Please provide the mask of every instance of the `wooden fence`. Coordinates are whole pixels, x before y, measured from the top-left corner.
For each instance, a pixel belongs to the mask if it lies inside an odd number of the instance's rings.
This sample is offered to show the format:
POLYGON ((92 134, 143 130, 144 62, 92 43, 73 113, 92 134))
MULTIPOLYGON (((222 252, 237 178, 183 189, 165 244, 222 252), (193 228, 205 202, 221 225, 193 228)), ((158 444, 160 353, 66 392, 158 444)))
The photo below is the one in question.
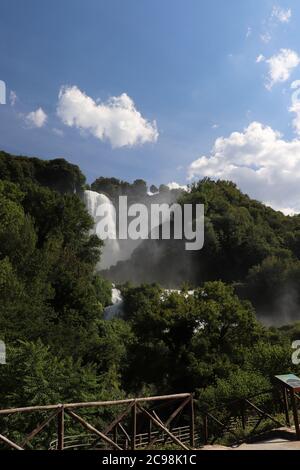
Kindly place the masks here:
POLYGON ((195 430, 194 401, 193 394, 187 393, 180 394, 97 402, 73 403, 16 408, 0 409, 0 416, 11 416, 17 414, 40 413, 47 412, 48 416, 42 421, 18 443, 0 433, 0 440, 12 449, 19 450, 24 450, 29 443, 51 423, 56 419, 56 437, 49 445, 50 449, 57 450, 63 450, 67 448, 99 448, 99 443, 103 448, 122 450, 129 449, 134 450, 140 447, 148 448, 157 443, 166 442, 171 442, 186 450, 195 447, 195 430), (126 407, 123 411, 116 416, 111 423, 101 430, 79 414, 78 410, 107 408, 108 407, 126 407), (88 432, 88 436, 93 435, 94 439, 86 439, 86 436, 65 436, 65 421, 66 417, 79 424, 88 432), (188 421, 188 425, 172 429, 173 422, 182 414, 188 421), (137 427, 138 423, 147 432, 137 433, 137 427), (160 416, 157 408, 164 409, 164 417, 160 416), (170 413, 166 416, 166 408, 170 413))

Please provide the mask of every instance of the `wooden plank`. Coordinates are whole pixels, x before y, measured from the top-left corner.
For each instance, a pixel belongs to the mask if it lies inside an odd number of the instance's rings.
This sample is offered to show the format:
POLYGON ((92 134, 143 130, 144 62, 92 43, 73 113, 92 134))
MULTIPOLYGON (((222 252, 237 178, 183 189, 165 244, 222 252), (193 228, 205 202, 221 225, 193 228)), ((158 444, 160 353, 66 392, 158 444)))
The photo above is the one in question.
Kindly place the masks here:
POLYGON ((290 422, 289 411, 288 400, 288 396, 287 389, 285 388, 283 388, 283 400, 285 416, 286 420, 286 424, 290 427, 291 423, 290 422))
POLYGON ((189 397, 191 395, 188 393, 181 393, 183 394, 163 395, 162 396, 144 397, 135 398, 120 400, 105 401, 78 403, 74 403, 64 404, 64 407, 69 409, 78 408, 96 407, 101 406, 108 406, 126 404, 131 402, 142 403, 142 402, 157 401, 169 400, 189 397))
POLYGON ((148 416, 148 418, 152 420, 154 424, 168 434, 172 440, 185 450, 189 450, 189 447, 188 447, 183 443, 175 436, 169 431, 169 429, 164 426, 146 410, 141 405, 137 404, 137 405, 141 412, 147 416, 148 416))
POLYGON ((243 400, 241 403, 241 415, 242 425, 242 429, 245 430, 246 428, 246 412, 245 414, 246 410, 245 403, 243 400))
POLYGON ((28 443, 41 431, 58 415, 59 411, 56 410, 56 411, 49 416, 32 431, 27 436, 22 442, 21 445, 23 447, 28 443))
POLYGON ((132 425, 131 432, 131 450, 135 450, 136 448, 136 440, 137 422, 137 405, 135 401, 133 408, 132 406, 132 420, 131 427, 132 425))
MULTIPOLYGON (((211 444, 214 444, 218 438, 226 433, 226 431, 230 432, 232 434, 238 439, 237 436, 234 431, 232 431, 230 427, 231 423, 231 420, 233 412, 232 411, 228 417, 227 416, 227 421, 223 426, 221 429, 219 434, 214 437, 211 444)), ((222 423, 215 418, 214 418, 216 422, 220 423, 222 423)))
MULTIPOLYGON (((187 399, 182 402, 172 413, 168 419, 165 424, 166 427, 168 427, 175 418, 184 408, 189 402, 190 400, 190 394, 187 399)), ((148 448, 154 444, 160 436, 160 432, 158 435, 158 436, 153 437, 149 442, 146 448, 148 448)), ((160 420, 162 424, 163 424, 161 420, 160 420)))
POLYGON ((58 439, 57 450, 61 450, 60 451, 64 449, 64 408, 62 405, 61 409, 58 414, 58 420, 57 427, 58 425, 57 431, 58 439))
POLYGON ((124 418, 127 415, 134 405, 134 402, 131 402, 124 412, 123 412, 116 417, 112 422, 105 430, 103 433, 106 435, 124 418))
POLYGON ((89 431, 99 436, 103 440, 115 448, 119 450, 122 450, 122 448, 112 440, 101 432, 91 425, 81 417, 76 414, 73 411, 67 410, 64 411, 75 420, 77 421, 84 427, 89 431))
POLYGON ((297 405, 294 391, 291 391, 291 401, 293 413, 295 429, 297 438, 297 440, 300 440, 300 429, 298 413, 297 405))
POLYGON ((159 421, 161 425, 165 426, 165 425, 161 419, 160 418, 155 411, 156 410, 152 410, 153 416, 159 421))
MULTIPOLYGON (((131 438, 127 432, 126 430, 120 422, 118 425, 120 429, 125 436, 129 444, 131 442, 131 438)), ((127 450, 126 448, 125 450, 127 450)))
POLYGON ((251 402, 249 400, 245 399, 245 402, 254 409, 260 414, 262 414, 267 417, 271 420, 277 424, 281 427, 284 427, 284 424, 274 418, 269 414, 263 410, 261 409, 251 402))
MULTIPOLYGON (((207 413, 206 416, 210 418, 218 424, 222 429, 222 430, 227 429, 226 424, 225 424, 220 421, 214 416, 210 413, 207 413)), ((238 440, 238 436, 235 433, 235 432, 230 429, 228 429, 229 433, 230 433, 236 437, 238 440)), ((218 436, 215 439, 214 437, 213 444, 218 437, 218 436)))
POLYGON ((190 401, 190 444, 193 449, 195 446, 195 422, 194 403, 194 399, 193 394, 191 394, 190 401))
POLYGON ((4 409, 0 409, 0 415, 12 414, 17 413, 53 410, 58 409, 63 405, 65 409, 84 408, 92 407, 109 406, 115 406, 130 403, 135 401, 138 403, 153 401, 160 401, 176 399, 185 398, 191 395, 188 393, 181 393, 183 394, 164 395, 160 396, 148 397, 142 397, 120 400, 85 402, 48 405, 34 406, 4 409))
POLYGON ((7 438, 1 434, 0 435, 0 440, 5 443, 10 447, 16 450, 25 450, 17 444, 7 438))
POLYGON ((261 415, 258 420, 255 424, 252 430, 251 430, 250 434, 254 434, 256 430, 259 426, 265 417, 263 416, 265 415, 261 415))
MULTIPOLYGON (((115 418, 106 428, 103 432, 103 434, 107 435, 108 434, 115 428, 130 411, 134 404, 134 402, 131 402, 125 411, 124 411, 115 418)), ((90 446, 91 448, 95 446, 99 441, 99 439, 96 439, 90 446)))
POLYGON ((204 439, 204 443, 207 444, 209 439, 208 421, 208 419, 207 415, 204 415, 203 418, 203 427, 204 439))
POLYGON ((61 404, 58 404, 54 405, 48 405, 36 406, 24 407, 16 408, 4 409, 0 409, 0 415, 5 415, 9 414, 22 413, 39 411, 43 411, 59 409, 62 405, 61 404))

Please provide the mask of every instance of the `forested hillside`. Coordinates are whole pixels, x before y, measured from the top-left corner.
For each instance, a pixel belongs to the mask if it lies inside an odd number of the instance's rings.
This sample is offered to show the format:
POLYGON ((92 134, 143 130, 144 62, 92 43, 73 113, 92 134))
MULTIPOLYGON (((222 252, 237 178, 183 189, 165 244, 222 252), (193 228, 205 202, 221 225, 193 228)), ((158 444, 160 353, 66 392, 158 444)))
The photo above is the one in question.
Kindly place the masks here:
POLYGON ((279 324, 300 320, 300 261, 300 216, 286 216, 259 202, 251 199, 240 191, 233 183, 224 181, 213 181, 206 179, 192 185, 189 192, 180 193, 179 201, 183 204, 188 203, 194 205, 198 203, 205 204, 205 242, 202 250, 193 252, 185 251, 184 241, 172 240, 145 240, 133 254, 130 260, 119 263, 103 274, 107 277, 120 282, 130 281, 136 284, 143 282, 158 282, 165 287, 176 288, 187 282, 193 289, 206 281, 219 280, 235 284, 236 291, 242 298, 250 299, 256 309, 258 316, 271 324, 279 324))
MULTIPOLYGON (((300 221, 298 217, 290 218, 251 200, 230 183, 205 181, 193 186, 191 192, 182 195, 182 201, 205 202, 207 219, 206 228, 207 236, 204 251, 193 254, 192 266, 196 273, 192 280, 196 290, 188 296, 186 289, 179 293, 164 291, 158 284, 133 286, 127 283, 122 288, 125 304, 125 316, 108 321, 103 320, 103 308, 111 303, 111 284, 94 270, 101 254, 101 243, 97 237, 88 235, 93 222, 86 210, 80 196, 85 180, 79 169, 63 160, 46 162, 36 159, 18 158, 2 153, 0 158, 0 337, 7 345, 7 365, 1 366, 0 385, 1 407, 10 406, 116 398, 126 395, 186 391, 197 391, 198 395, 217 401, 222 394, 241 395, 268 385, 274 374, 300 370, 291 363, 291 341, 299 338, 300 324, 280 329, 268 329, 257 321, 255 309, 246 298, 253 296, 254 303, 271 311, 270 305, 288 288, 297 296, 300 279, 300 221)), ((169 246, 168 251, 160 257, 159 264, 168 261, 169 268, 181 262, 180 255, 169 246)), ((153 269, 149 257, 147 269, 153 269)), ((135 257, 134 267, 140 268, 135 257)), ((15 422, 21 429, 24 423, 15 422)))

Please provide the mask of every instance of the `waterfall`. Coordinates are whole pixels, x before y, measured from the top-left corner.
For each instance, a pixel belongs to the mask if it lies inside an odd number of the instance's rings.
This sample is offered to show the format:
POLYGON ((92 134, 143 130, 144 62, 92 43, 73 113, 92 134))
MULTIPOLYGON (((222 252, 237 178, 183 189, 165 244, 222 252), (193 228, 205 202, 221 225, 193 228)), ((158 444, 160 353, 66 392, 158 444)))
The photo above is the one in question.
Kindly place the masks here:
POLYGON ((89 213, 93 218, 95 222, 95 225, 91 232, 101 238, 101 234, 97 233, 97 223, 100 219, 98 211, 99 207, 104 205, 106 222, 109 228, 108 232, 109 236, 104 242, 104 246, 102 248, 101 260, 99 266, 100 269, 105 269, 117 263, 117 261, 121 259, 120 252, 120 247, 117 239, 116 226, 116 216, 115 209, 110 199, 106 195, 98 193, 94 191, 86 190, 84 193, 84 202, 89 213))
POLYGON ((124 303, 122 295, 120 290, 116 288, 114 284, 112 286, 112 305, 109 306, 104 309, 104 319, 106 320, 110 320, 114 318, 122 317, 123 313, 123 307, 124 303))

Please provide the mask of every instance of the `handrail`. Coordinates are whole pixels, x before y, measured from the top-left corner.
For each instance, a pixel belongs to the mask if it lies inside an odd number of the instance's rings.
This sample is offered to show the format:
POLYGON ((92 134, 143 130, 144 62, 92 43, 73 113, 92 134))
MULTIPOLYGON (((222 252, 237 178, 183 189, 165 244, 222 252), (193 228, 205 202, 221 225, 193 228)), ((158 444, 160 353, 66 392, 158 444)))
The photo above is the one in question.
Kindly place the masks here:
MULTIPOLYGON (((32 413, 52 411, 52 414, 45 419, 34 428, 28 435, 23 438, 21 445, 0 434, 0 440, 12 448, 21 450, 52 421, 56 420, 57 449, 62 450, 68 447, 68 436, 65 436, 65 417, 69 417, 73 421, 78 423, 94 436, 93 445, 100 440, 105 442, 106 446, 119 450, 124 450, 118 443, 118 428, 122 430, 127 436, 130 447, 134 451, 139 444, 137 437, 137 421, 142 416, 150 431, 152 425, 167 434, 171 440, 175 442, 183 448, 187 450, 190 448, 185 444, 171 431, 170 424, 173 419, 185 408, 189 409, 184 411, 189 417, 189 438, 190 446, 194 447, 195 437, 194 412, 194 398, 192 393, 179 393, 177 394, 145 397, 129 398, 118 400, 114 400, 58 404, 53 404, 36 406, 20 407, 5 409, 0 409, 0 416, 9 416, 18 413, 32 413), (87 421, 86 416, 74 411, 78 409, 95 408, 96 409, 121 405, 128 405, 125 411, 118 414, 108 426, 106 423, 106 429, 102 430, 98 429, 99 423, 95 425, 87 421), (152 407, 142 407, 141 404, 151 403, 154 402, 159 406, 163 402, 169 403, 171 410, 168 410, 169 416, 162 421, 157 414, 153 411, 152 407), (130 430, 128 435, 121 422, 125 419, 129 419, 130 430), (178 406, 177 400, 182 400, 182 403, 178 406), (174 411, 174 404, 178 407, 174 411)), ((124 448, 127 449, 127 443, 124 448)))
POLYGON ((69 403, 65 404, 45 405, 24 407, 4 409, 0 409, 0 415, 19 413, 27 412, 42 411, 57 410, 63 407, 66 409, 84 408, 106 406, 115 406, 124 404, 128 404, 134 402, 139 403, 153 401, 160 401, 177 399, 190 397, 192 395, 189 393, 180 393, 182 394, 164 395, 160 396, 148 397, 131 398, 119 400, 101 401, 89 402, 69 403))

